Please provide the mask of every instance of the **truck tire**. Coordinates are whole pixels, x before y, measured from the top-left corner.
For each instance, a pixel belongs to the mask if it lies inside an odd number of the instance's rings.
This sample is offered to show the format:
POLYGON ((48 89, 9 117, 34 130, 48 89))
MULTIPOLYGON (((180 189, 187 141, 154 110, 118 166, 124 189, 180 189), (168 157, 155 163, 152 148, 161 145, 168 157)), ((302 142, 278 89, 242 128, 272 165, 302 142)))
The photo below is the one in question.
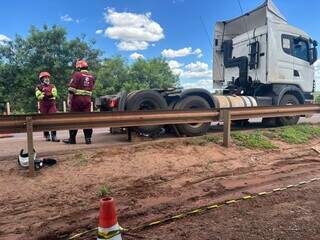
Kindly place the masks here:
POLYGON ((246 119, 242 120, 236 120, 232 121, 232 124, 237 127, 240 128, 249 126, 250 122, 249 124, 249 119, 246 119))
MULTIPOLYGON (((291 117, 281 117, 277 118, 276 122, 281 126, 290 125, 294 125, 298 122, 300 117, 298 116, 295 116, 291 117)), ((300 104, 298 98, 293 95, 289 94, 285 94, 282 98, 279 105, 296 105, 300 104)))
MULTIPOLYGON (((143 111, 162 110, 166 110, 168 107, 166 101, 158 92, 151 90, 144 90, 140 91, 137 91, 133 93, 128 96, 126 106, 126 110, 131 111, 139 111, 139 110, 143 111)), ((141 126, 143 127, 139 127, 135 128, 136 131, 142 134, 150 135, 154 135, 159 133, 161 130, 163 126, 141 126)))
MULTIPOLYGON (((175 110, 181 110, 200 109, 210 109, 210 105, 209 104, 204 98, 197 96, 188 96, 178 101, 176 105, 174 107, 175 110)), ((209 128, 211 123, 209 122, 207 123, 202 123, 186 124, 182 124, 176 125, 177 128, 180 133, 189 137, 198 136, 206 134, 209 128)))

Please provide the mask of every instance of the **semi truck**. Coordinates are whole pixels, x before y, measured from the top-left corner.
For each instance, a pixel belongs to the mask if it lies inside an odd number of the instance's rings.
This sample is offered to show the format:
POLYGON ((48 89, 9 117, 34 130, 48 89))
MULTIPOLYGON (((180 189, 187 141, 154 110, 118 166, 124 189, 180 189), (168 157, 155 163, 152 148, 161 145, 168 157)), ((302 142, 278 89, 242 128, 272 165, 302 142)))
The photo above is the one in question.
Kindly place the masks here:
MULTIPOLYGON (((317 42, 302 30, 289 24, 286 19, 271 0, 267 0, 262 5, 251 11, 231 20, 216 22, 214 29, 213 70, 213 87, 221 89, 220 94, 211 93, 207 90, 199 88, 185 89, 180 88, 164 89, 152 89, 135 91, 128 93, 124 91, 114 95, 103 96, 96 99, 96 105, 103 111, 128 111, 151 110, 181 110, 204 109, 217 109, 237 107, 272 106, 312 103, 315 89, 314 69, 313 65, 317 58, 317 42)), ((210 123, 196 123, 192 124, 183 124, 175 125, 174 128, 179 134, 187 136, 197 136, 205 134, 210 127, 210 123)), ((263 119, 263 123, 282 125, 296 124, 300 116, 295 117, 284 117, 263 119)), ((155 133, 163 130, 165 126, 148 126, 136 128, 136 131, 145 134, 155 133)))

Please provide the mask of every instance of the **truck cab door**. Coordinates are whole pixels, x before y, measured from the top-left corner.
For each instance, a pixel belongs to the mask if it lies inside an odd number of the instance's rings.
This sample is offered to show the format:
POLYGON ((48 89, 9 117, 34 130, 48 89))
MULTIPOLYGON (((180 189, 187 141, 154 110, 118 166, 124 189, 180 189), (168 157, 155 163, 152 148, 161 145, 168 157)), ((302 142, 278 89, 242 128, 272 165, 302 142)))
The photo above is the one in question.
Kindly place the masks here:
POLYGON ((293 76, 294 82, 300 82, 302 83, 300 87, 301 87, 304 92, 311 92, 313 87, 313 85, 314 71, 312 66, 310 63, 309 48, 310 48, 308 40, 301 38, 297 37, 299 38, 293 38, 293 55, 294 59, 293 66, 293 76))
POLYGON ((310 45, 308 40, 304 38, 296 36, 284 34, 282 37, 282 44, 283 50, 286 54, 287 61, 286 75, 286 79, 288 79, 288 83, 299 86, 303 92, 312 92, 313 87, 314 71, 313 67, 310 63, 310 45))

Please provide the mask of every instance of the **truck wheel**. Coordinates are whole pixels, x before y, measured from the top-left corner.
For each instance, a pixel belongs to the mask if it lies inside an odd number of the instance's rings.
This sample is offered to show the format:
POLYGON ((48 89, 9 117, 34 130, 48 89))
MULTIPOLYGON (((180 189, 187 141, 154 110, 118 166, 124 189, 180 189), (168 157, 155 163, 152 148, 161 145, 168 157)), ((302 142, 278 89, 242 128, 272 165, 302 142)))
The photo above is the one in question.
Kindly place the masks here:
MULTIPOLYGON (((145 111, 160 110, 164 110, 168 108, 166 101, 158 92, 151 90, 143 90, 141 91, 137 91, 129 96, 127 99, 126 108, 129 111, 140 111, 138 110, 145 111)), ((144 127, 139 127, 135 128, 136 131, 142 134, 153 135, 151 134, 156 134, 160 132, 163 126, 142 126, 144 127)))
POLYGON ((243 120, 236 120, 232 121, 232 124, 237 127, 241 128, 242 127, 247 127, 250 123, 249 124, 249 119, 245 119, 243 120))
MULTIPOLYGON (((297 121, 298 123, 300 117, 299 116, 295 116, 293 117, 281 117, 277 118, 277 122, 280 126, 291 125, 297 124, 297 121)), ((280 105, 295 105, 300 104, 299 100, 295 96, 290 94, 287 94, 283 96, 280 102, 280 105)))
MULTIPOLYGON (((175 110, 181 110, 200 109, 210 109, 210 105, 209 104, 204 98, 197 96, 188 96, 188 97, 181 99, 174 107, 175 110)), ((202 123, 182 124, 176 125, 177 128, 180 133, 189 137, 196 136, 198 136, 206 134, 210 126, 210 122, 208 123, 202 123)))

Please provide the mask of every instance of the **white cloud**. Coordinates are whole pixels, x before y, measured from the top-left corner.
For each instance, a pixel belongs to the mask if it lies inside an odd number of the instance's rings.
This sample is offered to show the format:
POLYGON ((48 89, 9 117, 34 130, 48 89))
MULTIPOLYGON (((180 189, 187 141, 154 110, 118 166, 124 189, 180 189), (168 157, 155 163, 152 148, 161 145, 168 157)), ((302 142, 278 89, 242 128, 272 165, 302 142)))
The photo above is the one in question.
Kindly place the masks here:
POLYGON ((200 80, 189 82, 182 83, 182 86, 185 88, 202 88, 206 89, 210 91, 213 91, 213 83, 212 79, 202 79, 200 80))
POLYGON ((193 80, 210 79, 212 78, 212 71, 209 67, 207 63, 201 62, 199 61, 185 65, 179 62, 174 60, 169 60, 171 61, 167 61, 168 64, 174 74, 179 75, 182 79, 187 80, 193 79, 193 80))
POLYGON ((71 17, 67 14, 65 15, 60 17, 60 20, 66 22, 70 22, 74 21, 72 17, 71 17))
POLYGON ((0 45, 3 45, 10 41, 12 40, 8 37, 2 34, 0 34, 0 45))
POLYGON ((167 62, 170 68, 173 69, 179 68, 183 66, 185 64, 183 64, 179 62, 174 60, 171 60, 167 62))
POLYGON ((128 51, 143 50, 147 49, 149 45, 149 43, 145 41, 122 41, 117 44, 118 49, 124 51, 128 51))
POLYGON ((95 33, 98 34, 102 34, 103 32, 103 30, 102 29, 98 29, 98 31, 97 29, 95 33))
POLYGON ((151 13, 142 14, 138 14, 127 12, 117 12, 113 9, 108 9, 105 15, 105 19, 107 23, 112 25, 105 30, 105 36, 115 40, 119 41, 117 45, 120 50, 130 51, 139 50, 143 50, 149 47, 149 43, 156 42, 164 38, 163 28, 156 22, 151 19, 151 13))
POLYGON ((70 14, 66 14, 66 15, 60 17, 60 20, 64 22, 74 22, 78 24, 79 22, 80 24, 80 20, 78 19, 74 19, 70 16, 68 15, 70 14))
POLYGON ((167 61, 168 64, 170 68, 173 73, 174 74, 179 76, 180 75, 183 73, 183 70, 180 68, 185 65, 179 62, 174 60, 169 60, 171 61, 167 61))
POLYGON ((197 61, 196 63, 191 63, 185 66, 185 70, 181 76, 187 78, 212 78, 212 70, 208 68, 208 64, 206 63, 201 62, 197 61))
POLYGON ((168 63, 174 73, 180 73, 178 74, 181 80, 182 86, 185 88, 202 88, 206 89, 210 91, 213 91, 212 70, 210 69, 208 64, 203 62, 198 61, 190 63, 184 66, 184 65, 178 62, 174 61, 169 61, 168 63))
POLYGON ((184 57, 190 55, 198 55, 196 56, 201 57, 203 56, 202 51, 201 49, 196 49, 193 51, 191 47, 185 47, 187 48, 177 49, 179 50, 168 49, 164 49, 161 53, 163 57, 170 58, 184 57))
POLYGON ((130 58, 134 60, 140 59, 138 58, 144 59, 144 56, 143 55, 136 52, 134 52, 134 53, 130 55, 130 58))

